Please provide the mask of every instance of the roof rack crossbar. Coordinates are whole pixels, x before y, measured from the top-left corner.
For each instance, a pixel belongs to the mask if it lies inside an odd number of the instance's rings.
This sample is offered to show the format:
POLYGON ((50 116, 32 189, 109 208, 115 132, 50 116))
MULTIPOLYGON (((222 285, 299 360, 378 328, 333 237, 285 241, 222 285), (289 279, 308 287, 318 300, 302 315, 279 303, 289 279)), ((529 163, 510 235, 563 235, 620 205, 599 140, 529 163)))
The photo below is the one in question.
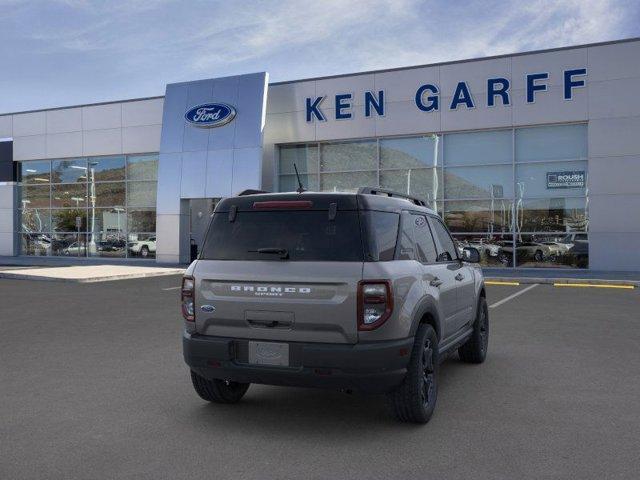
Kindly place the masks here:
POLYGON ((425 207, 429 208, 429 207, 426 201, 418 197, 413 196, 399 192, 394 191, 377 187, 360 187, 357 193, 360 194, 381 195, 385 195, 389 197, 402 198, 408 200, 416 205, 425 207))

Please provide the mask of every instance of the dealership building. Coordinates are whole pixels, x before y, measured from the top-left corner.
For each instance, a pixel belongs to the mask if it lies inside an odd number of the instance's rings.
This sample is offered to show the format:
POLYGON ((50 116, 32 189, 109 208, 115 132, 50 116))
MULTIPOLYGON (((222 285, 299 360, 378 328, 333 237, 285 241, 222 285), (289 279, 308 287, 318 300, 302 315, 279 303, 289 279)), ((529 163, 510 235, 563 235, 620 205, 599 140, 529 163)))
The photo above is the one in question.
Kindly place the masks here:
POLYGON ((422 197, 442 216, 457 240, 480 248, 484 265, 523 268, 583 268, 614 271, 640 269, 640 38, 620 41, 394 69, 273 83, 265 72, 167 85, 165 96, 5 114, 0 115, 0 256, 69 256, 81 262, 93 257, 149 259, 160 263, 188 263, 193 248, 200 248, 209 217, 219 199, 247 190, 291 191, 297 188, 294 164, 306 189, 318 191, 353 191, 362 186, 377 186, 422 197))

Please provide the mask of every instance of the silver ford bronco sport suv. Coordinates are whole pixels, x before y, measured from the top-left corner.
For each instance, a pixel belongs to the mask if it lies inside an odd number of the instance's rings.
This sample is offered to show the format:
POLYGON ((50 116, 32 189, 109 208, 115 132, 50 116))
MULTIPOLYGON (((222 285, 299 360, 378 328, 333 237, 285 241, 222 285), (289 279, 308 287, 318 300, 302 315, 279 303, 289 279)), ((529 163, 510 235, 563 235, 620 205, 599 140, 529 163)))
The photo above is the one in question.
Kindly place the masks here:
POLYGON ((201 398, 216 403, 238 403, 252 383, 275 385, 319 387, 373 393, 386 393, 391 411, 400 421, 426 423, 434 411, 438 387, 438 365, 447 355, 456 351, 463 362, 482 363, 487 355, 489 322, 483 277, 478 265, 479 251, 470 247, 459 251, 443 222, 422 200, 379 189, 362 188, 356 193, 301 193, 251 194, 223 199, 214 211, 200 257, 190 265, 183 279, 181 295, 185 329, 183 337, 184 358, 190 369, 194 388, 201 398))

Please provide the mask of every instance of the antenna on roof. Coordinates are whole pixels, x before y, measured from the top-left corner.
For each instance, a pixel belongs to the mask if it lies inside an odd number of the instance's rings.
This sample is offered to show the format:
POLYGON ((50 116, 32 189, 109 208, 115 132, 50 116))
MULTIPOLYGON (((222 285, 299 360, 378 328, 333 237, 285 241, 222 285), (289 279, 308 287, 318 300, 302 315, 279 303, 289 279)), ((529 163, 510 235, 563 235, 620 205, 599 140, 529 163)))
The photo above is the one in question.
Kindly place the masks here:
POLYGON ((298 187, 296 191, 298 193, 302 193, 306 191, 304 187, 303 186, 297 167, 295 162, 294 164, 293 164, 297 179, 298 183, 298 187))

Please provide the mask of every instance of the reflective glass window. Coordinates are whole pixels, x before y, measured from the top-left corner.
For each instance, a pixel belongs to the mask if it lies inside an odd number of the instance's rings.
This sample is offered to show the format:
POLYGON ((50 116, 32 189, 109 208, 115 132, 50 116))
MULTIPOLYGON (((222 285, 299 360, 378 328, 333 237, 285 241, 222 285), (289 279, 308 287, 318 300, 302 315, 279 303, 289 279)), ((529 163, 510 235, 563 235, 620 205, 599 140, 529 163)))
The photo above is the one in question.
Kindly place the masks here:
MULTIPOLYGON (((93 191, 91 190, 95 189, 95 207, 112 207, 125 205, 125 198, 126 186, 124 182, 115 182, 113 183, 98 183, 89 185, 89 193, 91 198, 93 191)), ((89 206, 92 206, 91 201, 89 206)))
POLYGON ((367 140, 347 143, 330 143, 322 145, 321 152, 321 172, 327 172, 359 171, 374 170, 378 169, 377 160, 377 142, 367 140))
POLYGON ((52 249, 52 242, 49 234, 41 233, 24 233, 19 236, 21 251, 21 255, 36 256, 50 256, 52 249))
POLYGON ((20 206, 25 209, 44 208, 49 208, 50 204, 50 185, 23 185, 20 189, 21 193, 20 206))
POLYGON ((103 208, 89 209, 87 215, 87 230, 96 234, 100 240, 105 240, 125 238, 126 234, 127 220, 126 210, 121 207, 114 208, 103 208))
POLYGON ((493 234, 498 233, 506 233, 511 231, 512 205, 513 200, 502 199, 491 201, 448 201, 444 203, 444 218, 447 225, 452 232, 468 232, 493 234))
POLYGON ((50 182, 50 161, 46 160, 41 161, 29 161, 21 162, 20 166, 21 178, 21 183, 40 184, 45 184, 50 182))
POLYGON ((51 212, 51 217, 52 231, 61 232, 74 232, 78 231, 83 232, 87 231, 87 209, 53 209, 51 212), (80 217, 80 229, 77 228, 76 218, 80 217))
POLYGON ((317 173, 318 169, 318 149, 317 145, 294 145, 292 146, 282 146, 279 150, 279 172, 281 175, 290 174, 295 174, 294 163, 300 174, 307 173, 317 173))
POLYGON ((516 266, 530 268, 568 267, 577 268, 588 268, 588 240, 586 234, 557 234, 553 235, 547 234, 520 235, 516 237, 516 266))
POLYGON ((571 161, 567 162, 533 163, 517 164, 516 169, 516 197, 547 197, 570 196, 582 196, 586 195, 587 177, 587 161, 571 161))
POLYGON ((129 239, 127 243, 128 257, 155 258, 156 252, 156 238, 155 234, 141 233, 129 233, 129 239))
POLYGON ((81 234, 73 233, 57 233, 52 235, 51 242, 51 255, 55 256, 78 257, 86 257, 86 245, 87 235, 82 233, 81 234))
POLYGON ((52 207, 73 207, 82 208, 87 206, 87 184, 52 184, 51 201, 52 207))
POLYGON ((450 134, 444 135, 444 166, 459 165, 511 164, 513 155, 512 144, 512 130, 462 133, 450 134))
POLYGON ((522 200, 516 201, 516 232, 546 232, 587 231, 588 225, 588 217, 587 202, 585 198, 556 197, 539 199, 522 200))
POLYGON ((498 166, 483 166, 446 168, 444 171, 444 189, 445 199, 484 198, 512 198, 514 194, 513 189, 513 169, 512 165, 498 166))
POLYGON ((575 125, 561 125, 515 129, 515 142, 516 162, 582 159, 587 159, 587 127, 584 123, 575 125))
POLYGON ((320 191, 331 191, 354 192, 360 187, 364 186, 377 185, 377 174, 374 170, 369 172, 328 173, 321 175, 321 182, 320 191))
POLYGON ((42 208, 28 208, 22 210, 19 212, 20 224, 20 230, 24 232, 49 232, 51 228, 50 210, 42 208))
POLYGON ((125 236, 118 236, 110 234, 107 232, 97 232, 97 233, 87 235, 87 252, 88 256, 93 257, 118 258, 122 258, 126 256, 126 248, 127 244, 125 236))
POLYGON ((460 249, 467 247, 476 248, 480 254, 480 262, 481 266, 496 267, 510 266, 512 262, 512 246, 513 236, 510 234, 454 234, 454 239, 460 249))
POLYGON ((89 174, 90 180, 92 179, 97 182, 110 181, 117 181, 125 179, 125 156, 119 156, 117 157, 93 157, 88 159, 89 174))
POLYGON ((157 186, 156 182, 139 182, 128 182, 127 203, 128 206, 155 207, 156 203, 156 190, 157 186))
POLYGON ((426 167, 435 167, 439 165, 439 160, 442 137, 434 135, 420 137, 380 139, 380 169, 412 169, 426 167))
POLYGON ((87 182, 88 174, 87 160, 83 158, 81 159, 52 160, 52 166, 51 179, 52 183, 76 183, 87 182))
MULTIPOLYGON (((298 179, 295 174, 287 174, 279 176, 279 191, 284 192, 291 192, 295 191, 299 188, 298 179)), ((300 173, 300 180, 305 190, 318 191, 318 184, 317 175, 309 174, 304 174, 300 173)))
POLYGON ((158 166, 158 157, 157 153, 152 155, 145 155, 127 156, 127 178, 130 180, 157 180, 158 166))
POLYGON ((128 215, 128 227, 130 231, 147 232, 156 232, 156 209, 137 209, 135 210, 129 210, 128 215))
POLYGON ((442 191, 441 170, 436 168, 421 168, 417 169, 397 170, 380 170, 380 186, 385 188, 419 197, 429 201, 442 197, 442 191))

